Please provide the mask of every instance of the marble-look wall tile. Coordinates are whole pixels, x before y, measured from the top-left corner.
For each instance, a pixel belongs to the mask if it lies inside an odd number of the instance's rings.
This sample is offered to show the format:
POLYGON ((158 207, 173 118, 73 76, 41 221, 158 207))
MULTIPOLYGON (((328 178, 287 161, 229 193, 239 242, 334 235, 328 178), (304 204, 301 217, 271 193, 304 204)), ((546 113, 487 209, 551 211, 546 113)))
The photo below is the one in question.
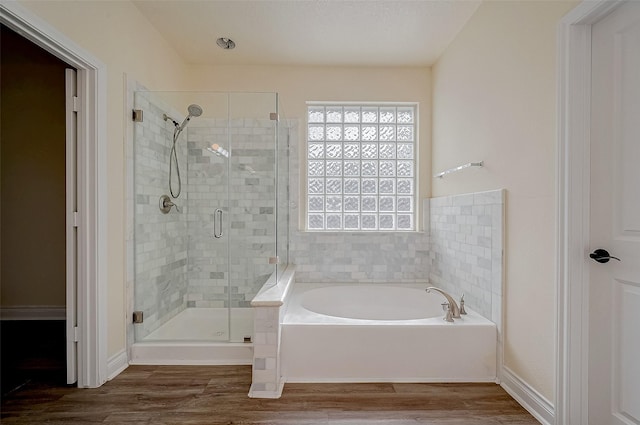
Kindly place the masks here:
MULTIPOLYGON (((173 124, 162 119, 163 112, 179 117, 179 113, 154 97, 152 93, 138 90, 134 95, 135 108, 144 110, 144 121, 134 123, 133 164, 133 181, 134 191, 132 195, 134 221, 133 230, 133 253, 135 260, 134 310, 144 311, 144 323, 135 326, 136 339, 143 338, 186 307, 187 280, 186 276, 188 239, 186 216, 173 208, 169 214, 162 214, 158 206, 161 195, 169 195, 169 158, 173 134, 173 124)), ((183 183, 183 194, 174 202, 182 207, 186 206, 187 194, 183 183)), ((177 143, 178 156, 184 158, 186 154, 186 143, 177 143)), ((174 180, 173 188, 177 190, 177 180, 174 180)), ((185 164, 181 164, 183 173, 185 164)))
POLYGON ((484 316, 499 324, 502 299, 503 261, 503 214, 505 199, 505 190, 496 190, 485 192, 432 198, 430 204, 430 271, 429 276, 431 284, 451 293, 457 300, 464 293, 465 304, 484 316))

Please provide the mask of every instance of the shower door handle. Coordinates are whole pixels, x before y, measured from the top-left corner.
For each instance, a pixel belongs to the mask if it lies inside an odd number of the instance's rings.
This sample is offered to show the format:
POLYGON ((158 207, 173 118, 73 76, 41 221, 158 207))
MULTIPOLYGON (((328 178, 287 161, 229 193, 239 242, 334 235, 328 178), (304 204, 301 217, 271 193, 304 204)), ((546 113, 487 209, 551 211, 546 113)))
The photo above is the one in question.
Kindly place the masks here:
POLYGON ((213 234, 215 238, 221 238, 223 235, 223 213, 222 209, 216 209, 214 213, 214 234, 213 234), (217 231, 217 227, 219 227, 219 231, 217 231))

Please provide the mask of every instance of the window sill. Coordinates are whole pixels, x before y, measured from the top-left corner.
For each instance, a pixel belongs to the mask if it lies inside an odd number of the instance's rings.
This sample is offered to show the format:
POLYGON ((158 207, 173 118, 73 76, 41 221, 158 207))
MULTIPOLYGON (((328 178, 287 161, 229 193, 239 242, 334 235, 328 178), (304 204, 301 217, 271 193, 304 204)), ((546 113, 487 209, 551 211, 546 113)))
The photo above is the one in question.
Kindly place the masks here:
POLYGON ((380 231, 382 230, 369 231, 320 231, 304 229, 298 229, 297 232, 303 234, 307 233, 312 234, 322 234, 334 236, 339 235, 351 235, 356 236, 374 234, 383 234, 387 235, 394 234, 426 234, 429 232, 413 230, 407 231, 400 231, 396 230, 390 231, 380 231))

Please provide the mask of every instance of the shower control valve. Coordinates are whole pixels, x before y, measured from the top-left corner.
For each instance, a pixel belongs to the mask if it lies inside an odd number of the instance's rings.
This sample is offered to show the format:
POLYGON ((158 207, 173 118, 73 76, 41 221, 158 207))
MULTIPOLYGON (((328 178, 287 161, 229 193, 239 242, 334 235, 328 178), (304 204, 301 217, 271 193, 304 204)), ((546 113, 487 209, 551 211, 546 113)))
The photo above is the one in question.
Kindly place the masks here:
POLYGON ((159 203, 159 207, 160 211, 164 214, 168 214, 173 206, 174 207, 175 207, 177 212, 181 212, 179 206, 174 203, 168 195, 162 195, 160 198, 159 203))

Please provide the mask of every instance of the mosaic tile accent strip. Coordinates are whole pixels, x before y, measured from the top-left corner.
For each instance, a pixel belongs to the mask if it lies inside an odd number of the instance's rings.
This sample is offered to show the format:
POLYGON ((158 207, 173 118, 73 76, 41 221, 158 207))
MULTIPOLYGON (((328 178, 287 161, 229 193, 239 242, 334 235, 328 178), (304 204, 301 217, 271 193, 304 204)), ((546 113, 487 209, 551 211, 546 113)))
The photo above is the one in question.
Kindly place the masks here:
POLYGON ((469 194, 432 198, 430 202, 430 223, 431 243, 429 256, 431 261, 429 277, 431 284, 448 292, 457 299, 464 293, 466 305, 500 325, 501 317, 503 270, 503 238, 505 195, 505 190, 496 190, 469 194))

